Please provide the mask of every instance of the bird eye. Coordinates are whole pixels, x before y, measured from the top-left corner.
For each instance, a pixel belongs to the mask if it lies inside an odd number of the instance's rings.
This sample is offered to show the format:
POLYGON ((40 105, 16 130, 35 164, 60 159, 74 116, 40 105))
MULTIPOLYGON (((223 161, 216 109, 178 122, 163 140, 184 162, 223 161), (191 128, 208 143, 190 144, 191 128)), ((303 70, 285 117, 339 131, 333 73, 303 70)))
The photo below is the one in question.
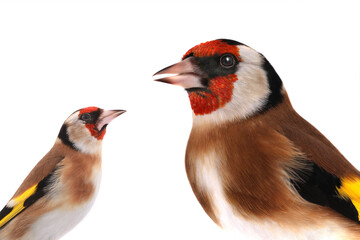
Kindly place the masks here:
POLYGON ((85 113, 81 115, 80 119, 84 121, 89 122, 91 119, 91 115, 89 113, 85 113))
POLYGON ((220 65, 225 68, 229 68, 233 67, 236 63, 235 57, 231 54, 225 54, 220 57, 220 65))

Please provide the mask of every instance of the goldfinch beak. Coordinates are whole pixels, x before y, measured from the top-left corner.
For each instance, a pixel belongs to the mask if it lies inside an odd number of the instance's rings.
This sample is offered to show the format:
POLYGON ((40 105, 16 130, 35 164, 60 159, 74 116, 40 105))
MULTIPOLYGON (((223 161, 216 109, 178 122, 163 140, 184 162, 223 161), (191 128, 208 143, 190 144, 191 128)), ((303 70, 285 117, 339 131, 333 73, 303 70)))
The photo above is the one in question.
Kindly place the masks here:
POLYGON ((96 128, 100 130, 98 131, 101 131, 114 119, 120 115, 126 112, 125 110, 103 110, 103 111, 100 115, 98 120, 96 124, 96 128))
POLYGON ((194 57, 189 57, 180 62, 165 68, 152 75, 157 77, 153 80, 162 82, 176 85, 184 87, 185 89, 196 88, 201 88, 205 87, 201 82, 201 77, 194 64, 194 57))

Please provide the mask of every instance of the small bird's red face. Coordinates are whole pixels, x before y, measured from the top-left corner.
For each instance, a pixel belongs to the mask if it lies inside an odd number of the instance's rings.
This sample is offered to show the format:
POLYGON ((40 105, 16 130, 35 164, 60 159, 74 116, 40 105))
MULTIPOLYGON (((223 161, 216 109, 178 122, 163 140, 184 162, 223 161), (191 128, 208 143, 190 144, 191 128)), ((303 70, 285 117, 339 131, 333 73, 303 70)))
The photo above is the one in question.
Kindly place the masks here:
POLYGON ((282 82, 270 64, 263 55, 257 52, 253 49, 241 43, 232 40, 222 39, 202 43, 196 46, 187 51, 180 62, 163 69, 154 75, 163 75, 154 80, 184 87, 188 93, 192 109, 195 115, 200 119, 219 122, 226 120, 243 119, 275 105, 282 100, 283 91, 282 82), (166 74, 172 76, 162 76, 166 74))
POLYGON ((80 110, 78 115, 81 120, 85 122, 85 126, 90 132, 92 136, 99 140, 102 140, 106 132, 106 125, 105 125, 100 129, 97 128, 96 124, 99 117, 101 113, 101 109, 96 107, 89 107, 80 110))
POLYGON ((96 152, 99 147, 106 132, 106 128, 109 123, 114 119, 121 114, 125 112, 124 110, 104 110, 100 108, 96 107, 89 107, 78 110, 74 113, 66 120, 61 129, 58 137, 64 144, 69 146, 74 149, 89 153, 92 152, 96 152))
POLYGON ((108 110, 108 111, 95 107, 88 107, 80 110, 79 111, 78 116, 80 120, 84 122, 86 128, 88 129, 92 136, 99 140, 102 140, 106 132, 106 128, 109 123, 115 118, 124 112, 123 110, 108 110))
POLYGON ((175 84, 185 87, 188 92, 191 105, 195 115, 201 115, 208 114, 222 107, 231 100, 234 86, 233 83, 238 80, 236 73, 238 64, 241 60, 238 46, 231 41, 221 40, 212 41, 200 44, 192 48, 185 54, 181 63, 168 67, 157 73, 155 75, 159 74, 176 73, 176 76, 158 79, 158 81, 175 84))

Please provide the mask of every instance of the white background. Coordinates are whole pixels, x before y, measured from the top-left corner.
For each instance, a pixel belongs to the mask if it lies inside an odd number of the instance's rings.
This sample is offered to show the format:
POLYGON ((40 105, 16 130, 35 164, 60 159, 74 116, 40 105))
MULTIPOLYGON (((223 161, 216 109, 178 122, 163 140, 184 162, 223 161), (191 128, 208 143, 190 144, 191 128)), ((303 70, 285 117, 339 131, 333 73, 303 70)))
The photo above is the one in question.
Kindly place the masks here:
POLYGON ((152 74, 161 69, 180 60, 182 56, 188 49, 201 42, 221 38, 228 38, 240 41, 262 52, 273 65, 283 80, 295 109, 326 135, 355 166, 360 169, 359 137, 360 104, 360 22, 359 5, 354 1, 254 1, 143 1, 80 1, 0 2, 0 114, 1 138, 0 204, 5 205, 30 170, 52 146, 63 122, 69 114, 80 108, 94 105, 107 109, 124 109, 128 111, 109 125, 103 144, 103 178, 98 198, 92 210, 80 224, 63 238, 67 240, 82 239, 226 239, 227 237, 208 217, 197 202, 188 183, 184 167, 184 156, 187 140, 191 127, 191 111, 186 92, 181 88, 152 81, 152 74))

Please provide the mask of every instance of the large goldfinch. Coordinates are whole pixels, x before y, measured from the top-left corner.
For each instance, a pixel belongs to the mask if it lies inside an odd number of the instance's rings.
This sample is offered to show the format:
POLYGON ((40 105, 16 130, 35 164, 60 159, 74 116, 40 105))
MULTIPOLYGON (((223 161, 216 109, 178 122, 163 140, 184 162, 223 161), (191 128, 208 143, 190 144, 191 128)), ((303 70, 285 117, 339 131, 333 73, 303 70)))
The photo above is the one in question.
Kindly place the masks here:
POLYGON ((193 125, 186 151, 186 168, 189 181, 198 200, 206 212, 218 225, 251 239, 360 239, 360 173, 344 157, 318 130, 296 113, 291 104, 280 77, 266 58, 252 48, 233 40, 220 39, 200 44, 192 48, 183 56, 182 61, 157 72, 158 81, 183 86, 188 93, 193 113, 193 125))
POLYGON ((105 134, 107 125, 115 118, 126 111, 123 110, 105 110, 95 107, 88 107, 74 112, 63 124, 53 147, 38 163, 23 182, 12 198, 6 205, 0 213, 0 240, 53 240, 58 239, 80 222, 90 209, 93 204, 99 188, 101 173, 101 158, 102 140, 105 134))

